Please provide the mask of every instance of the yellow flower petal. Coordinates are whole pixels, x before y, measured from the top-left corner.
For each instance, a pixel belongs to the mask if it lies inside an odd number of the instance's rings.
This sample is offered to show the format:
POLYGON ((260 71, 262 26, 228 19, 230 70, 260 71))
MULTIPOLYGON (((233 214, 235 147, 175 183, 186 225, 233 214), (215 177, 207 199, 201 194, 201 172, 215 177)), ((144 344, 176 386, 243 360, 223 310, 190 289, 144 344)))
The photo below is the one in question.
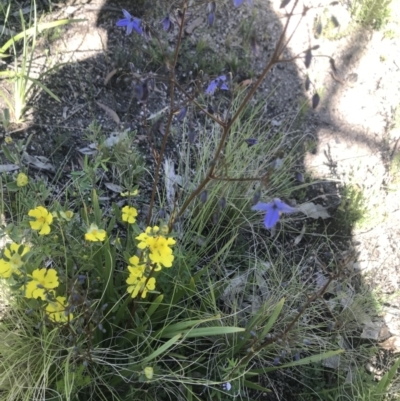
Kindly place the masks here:
POLYGON ((10 263, 7 261, 3 259, 0 259, 0 278, 8 278, 10 277, 12 273, 12 269, 10 263))
POLYGON ((39 235, 45 235, 49 234, 51 230, 49 225, 48 224, 44 224, 43 226, 42 224, 42 228, 39 232, 39 235))

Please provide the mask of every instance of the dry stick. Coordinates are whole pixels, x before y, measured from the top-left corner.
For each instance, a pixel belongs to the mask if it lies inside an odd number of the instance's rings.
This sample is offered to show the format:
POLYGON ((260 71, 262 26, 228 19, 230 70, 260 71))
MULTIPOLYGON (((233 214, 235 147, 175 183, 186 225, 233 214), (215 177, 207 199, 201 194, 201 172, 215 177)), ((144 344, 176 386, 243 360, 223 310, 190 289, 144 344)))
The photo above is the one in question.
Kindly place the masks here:
POLYGON ((281 55, 288 43, 288 41, 283 47, 282 45, 284 41, 285 34, 288 28, 289 22, 294 10, 297 5, 299 0, 296 0, 293 6, 284 28, 276 46, 273 54, 269 62, 256 82, 245 98, 232 118, 227 125, 223 125, 224 130, 213 160, 211 163, 209 170, 205 178, 186 200, 182 206, 176 217, 181 216, 193 200, 212 179, 213 173, 230 130, 235 121, 236 121, 249 101, 252 97, 274 64, 278 63, 281 55))
POLYGON ((169 135, 170 129, 172 122, 173 115, 175 80, 175 69, 179 53, 183 32, 184 23, 187 6, 186 0, 183 7, 183 12, 182 16, 181 21, 177 44, 175 51, 174 60, 172 65, 170 68, 170 110, 168 120, 166 127, 160 152, 158 158, 156 166, 155 174, 150 203, 149 210, 147 218, 147 226, 150 224, 157 186, 159 178, 160 173, 161 163, 165 150, 167 141, 169 135))

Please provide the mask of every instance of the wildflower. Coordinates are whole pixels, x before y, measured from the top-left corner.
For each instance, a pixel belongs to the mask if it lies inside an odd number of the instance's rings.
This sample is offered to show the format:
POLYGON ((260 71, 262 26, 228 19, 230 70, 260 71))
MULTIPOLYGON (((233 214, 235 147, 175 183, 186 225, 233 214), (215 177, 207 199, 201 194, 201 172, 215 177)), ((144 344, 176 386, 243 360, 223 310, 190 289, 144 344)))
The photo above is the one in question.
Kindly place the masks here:
POLYGON ((250 209, 260 211, 265 211, 266 213, 264 220, 265 227, 270 230, 279 220, 281 213, 293 213, 298 210, 289 206, 279 199, 275 197, 270 203, 265 203, 259 202, 250 209))
POLYGON ((207 19, 208 25, 211 26, 213 25, 215 18, 215 14, 212 12, 208 14, 207 19))
POLYGON ((5 140, 5 143, 9 145, 9 144, 13 143, 13 141, 11 137, 10 136, 6 136, 4 140, 5 140))
POLYGON ((211 82, 207 88, 205 93, 208 94, 214 94, 215 90, 218 88, 222 90, 229 90, 229 89, 225 82, 227 81, 227 79, 226 75, 222 75, 211 81, 211 82))
MULTIPOLYGON (((234 6, 237 7, 241 6, 243 4, 244 0, 233 0, 234 6)), ((247 0, 247 2, 251 7, 253 4, 253 0, 247 0)))
POLYGON ((94 242, 103 241, 105 240, 106 236, 106 231, 102 229, 99 229, 97 225, 93 223, 92 223, 89 228, 87 232, 85 234, 85 240, 94 242))
POLYGON ((53 217, 51 213, 45 208, 39 205, 38 207, 29 211, 28 216, 33 217, 37 220, 33 221, 29 221, 30 225, 33 230, 39 231, 39 235, 46 235, 50 233, 50 225, 53 221, 53 217))
POLYGON ((147 278, 143 276, 144 277, 138 278, 136 279, 133 285, 131 285, 127 288, 127 292, 131 294, 132 298, 135 298, 141 291, 141 297, 144 298, 146 297, 148 291, 151 291, 155 289, 155 284, 156 282, 154 277, 149 278, 147 281, 147 278))
POLYGON ((15 244, 17 243, 12 243, 5 249, 4 253, 5 259, 0 259, 0 278, 9 278, 13 272, 20 274, 19 269, 24 263, 22 258, 25 254, 29 252, 30 248, 26 246, 15 244))
POLYGON ((216 5, 215 1, 211 1, 213 2, 208 3, 207 8, 208 15, 207 17, 207 21, 210 27, 211 26, 212 26, 214 22, 215 18, 216 5))
POLYGON ((55 300, 51 302, 46 306, 45 310, 50 319, 54 322, 59 322, 61 323, 69 321, 73 319, 73 314, 68 312, 67 307, 68 309, 66 297, 57 296, 55 300))
POLYGON ((50 268, 50 269, 43 268, 41 269, 37 269, 33 271, 31 276, 32 280, 27 283, 25 297, 46 300, 46 290, 50 290, 54 289, 58 287, 59 283, 56 270, 50 268))
POLYGON ((126 206, 122 208, 122 220, 131 224, 135 223, 136 219, 136 217, 138 214, 137 210, 134 207, 126 206))
POLYGON ((69 221, 73 218, 74 214, 74 212, 70 211, 65 211, 67 212, 61 211, 59 213, 61 218, 67 221, 69 221))
POLYGON ((249 147, 256 145, 258 142, 258 140, 254 138, 249 138, 245 139, 245 143, 246 142, 248 146, 249 147))
POLYGON ((184 120, 185 117, 187 113, 187 109, 188 110, 186 106, 184 107, 180 110, 179 111, 177 114, 177 121, 181 121, 184 120))
POLYGON ((27 175, 21 172, 21 173, 18 174, 16 181, 18 187, 22 187, 27 185, 28 183, 28 179, 27 175))
POLYGON ((137 279, 137 278, 141 278, 144 274, 146 265, 144 264, 140 264, 140 259, 136 256, 132 256, 129 260, 130 265, 128 265, 128 269, 130 273, 130 274, 126 282, 130 285, 135 283, 137 279))
POLYGON ((138 249, 148 249, 149 253, 149 258, 151 262, 166 267, 171 267, 174 259, 170 246, 174 245, 177 242, 171 238, 167 238, 163 235, 159 235, 159 232, 163 233, 167 233, 168 227, 162 227, 160 231, 160 228, 155 225, 153 228, 147 226, 145 233, 140 234, 136 239, 140 241, 138 245, 138 249))
POLYGON ((117 21, 116 25, 119 27, 126 27, 126 33, 127 35, 131 34, 132 30, 135 30, 139 35, 143 35, 143 31, 141 27, 141 19, 134 17, 131 16, 129 12, 124 9, 122 9, 125 18, 118 21, 117 21))
POLYGON ((163 30, 167 32, 171 32, 173 30, 174 26, 170 18, 169 19, 169 15, 167 15, 161 22, 163 26, 163 30))

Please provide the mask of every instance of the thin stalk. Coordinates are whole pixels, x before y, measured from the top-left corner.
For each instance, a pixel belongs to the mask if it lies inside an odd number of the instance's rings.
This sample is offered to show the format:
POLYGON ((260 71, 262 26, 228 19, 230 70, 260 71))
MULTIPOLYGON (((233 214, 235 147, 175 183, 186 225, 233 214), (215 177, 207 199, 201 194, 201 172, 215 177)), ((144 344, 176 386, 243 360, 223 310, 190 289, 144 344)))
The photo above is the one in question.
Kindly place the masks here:
POLYGON ((161 147, 156 166, 154 180, 147 219, 147 225, 150 224, 157 186, 159 179, 161 164, 170 130, 172 122, 174 106, 175 75, 175 69, 177 62, 181 43, 183 34, 184 23, 187 7, 187 2, 185 1, 183 8, 182 18, 176 47, 175 52, 173 63, 170 69, 170 109, 167 123, 161 147))

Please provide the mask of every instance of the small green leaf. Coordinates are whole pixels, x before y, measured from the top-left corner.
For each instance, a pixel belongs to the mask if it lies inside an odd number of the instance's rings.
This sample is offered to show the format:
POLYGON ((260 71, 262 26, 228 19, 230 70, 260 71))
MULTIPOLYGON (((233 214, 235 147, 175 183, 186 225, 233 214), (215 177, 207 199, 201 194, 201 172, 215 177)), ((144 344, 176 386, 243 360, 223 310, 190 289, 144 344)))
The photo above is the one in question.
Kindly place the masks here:
POLYGON ((304 365, 320 362, 325 359, 338 355, 344 352, 344 349, 334 351, 330 351, 323 353, 304 358, 297 361, 294 361, 289 363, 274 367, 269 367, 257 369, 253 369, 249 372, 254 373, 265 373, 281 369, 286 368, 304 365))
POLYGON ((260 336, 260 338, 264 338, 269 332, 275 323, 280 314, 284 304, 286 298, 282 298, 278 303, 275 308, 263 330, 260 336))
POLYGON ((170 348, 175 345, 182 336, 180 333, 169 340, 164 344, 148 356, 146 358, 142 359, 141 364, 144 364, 154 359, 166 351, 170 348))
MULTIPOLYGON (((245 328, 231 327, 204 327, 202 328, 196 328, 182 331, 181 334, 187 338, 213 336, 231 334, 245 331, 245 328)), ((170 338, 175 332, 163 334, 162 333, 161 337, 170 338)))

